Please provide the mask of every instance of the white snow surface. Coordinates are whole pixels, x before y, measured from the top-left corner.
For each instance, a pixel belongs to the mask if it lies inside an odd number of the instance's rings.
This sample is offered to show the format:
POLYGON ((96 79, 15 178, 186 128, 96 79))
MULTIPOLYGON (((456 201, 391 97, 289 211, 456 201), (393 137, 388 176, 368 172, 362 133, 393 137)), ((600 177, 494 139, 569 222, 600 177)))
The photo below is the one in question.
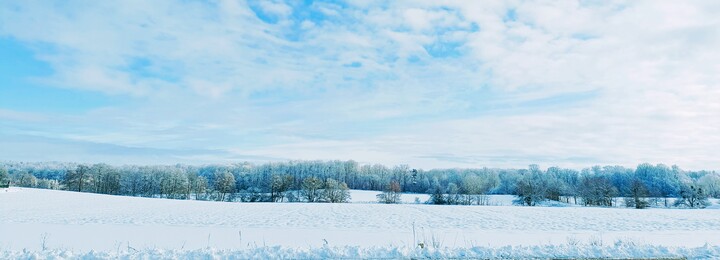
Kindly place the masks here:
POLYGON ((140 198, 48 190, 12 188, 0 194, 0 259, 25 258, 337 258, 476 257, 483 258, 509 257, 661 257, 684 256, 692 258, 720 258, 720 209, 634 209, 578 207, 462 206, 442 206, 415 204, 348 203, 344 204, 304 203, 236 203, 140 198), (418 243, 423 243, 425 248, 418 248, 418 243))

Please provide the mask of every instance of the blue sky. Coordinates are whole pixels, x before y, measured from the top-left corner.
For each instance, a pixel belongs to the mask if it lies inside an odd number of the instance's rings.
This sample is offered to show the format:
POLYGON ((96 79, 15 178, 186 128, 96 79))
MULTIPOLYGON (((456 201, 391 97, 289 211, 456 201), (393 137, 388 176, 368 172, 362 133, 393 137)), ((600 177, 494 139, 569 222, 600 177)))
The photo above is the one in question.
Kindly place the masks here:
POLYGON ((524 167, 534 162, 543 166, 580 167, 601 164, 633 166, 643 162, 674 164, 691 169, 719 169, 720 145, 720 49, 720 4, 715 1, 354 1, 164 1, 68 1, 58 5, 40 1, 4 1, 0 8, 0 160, 102 162, 115 164, 224 163, 243 161, 353 159, 362 163, 404 164, 425 168, 464 167, 524 167))

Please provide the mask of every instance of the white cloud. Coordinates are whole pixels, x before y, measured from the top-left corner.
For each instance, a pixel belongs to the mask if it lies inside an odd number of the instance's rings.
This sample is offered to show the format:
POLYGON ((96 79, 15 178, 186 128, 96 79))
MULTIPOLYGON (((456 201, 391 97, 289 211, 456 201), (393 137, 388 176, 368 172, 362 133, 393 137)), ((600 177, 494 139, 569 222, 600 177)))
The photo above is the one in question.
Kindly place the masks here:
POLYGON ((714 1, 640 1, 624 2, 542 1, 474 2, 468 1, 350 2, 348 7, 318 3, 308 7, 328 17, 325 21, 291 17, 292 7, 283 3, 260 1, 262 11, 278 16, 277 24, 263 23, 243 2, 221 1, 218 6, 198 3, 122 3, 100 2, 63 8, 39 2, 6 3, 0 10, 0 34, 34 45, 39 58, 51 64, 56 73, 43 81, 57 86, 132 96, 141 103, 89 113, 70 120, 79 125, 45 131, 49 134, 85 141, 149 146, 168 149, 202 147, 277 158, 308 159, 352 159, 369 162, 410 163, 424 167, 466 166, 522 166, 532 163, 584 166, 595 163, 632 165, 646 161, 678 164, 685 167, 718 169, 720 116, 720 62, 719 4, 714 1), (426 46, 447 43, 455 57, 434 57, 426 46), (580 93, 590 93, 590 97, 574 100, 580 93), (506 16, 511 9, 515 14, 514 21, 506 16))
POLYGON ((292 8, 289 6, 283 3, 270 1, 258 1, 259 4, 265 12, 278 16, 283 17, 289 16, 292 12, 292 8))

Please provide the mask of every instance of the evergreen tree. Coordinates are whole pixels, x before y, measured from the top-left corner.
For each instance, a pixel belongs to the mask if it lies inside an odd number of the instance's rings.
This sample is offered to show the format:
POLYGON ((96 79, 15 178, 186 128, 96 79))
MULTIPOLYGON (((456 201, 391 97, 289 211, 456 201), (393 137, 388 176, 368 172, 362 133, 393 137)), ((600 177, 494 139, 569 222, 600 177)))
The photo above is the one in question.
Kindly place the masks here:
POLYGON ((442 205, 447 204, 447 202, 442 190, 440 186, 436 186, 432 195, 431 194, 430 202, 431 204, 442 205))

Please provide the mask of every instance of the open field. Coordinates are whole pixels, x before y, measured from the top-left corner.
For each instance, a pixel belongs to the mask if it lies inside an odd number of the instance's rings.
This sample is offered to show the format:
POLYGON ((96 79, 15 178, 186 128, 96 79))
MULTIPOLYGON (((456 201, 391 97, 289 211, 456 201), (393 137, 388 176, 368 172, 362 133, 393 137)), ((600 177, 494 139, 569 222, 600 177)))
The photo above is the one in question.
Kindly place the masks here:
POLYGON ((693 210, 679 209, 649 209, 643 210, 612 208, 570 207, 466 206, 442 206, 409 204, 391 205, 368 203, 330 204, 290 203, 234 203, 137 198, 48 190, 11 188, 0 193, 0 250, 8 257, 16 257, 22 250, 63 252, 69 257, 92 250, 117 254, 141 252, 145 254, 179 254, 178 249, 184 254, 239 254, 263 252, 262 248, 274 248, 278 253, 293 254, 304 252, 310 257, 323 257, 317 254, 345 252, 347 257, 370 256, 374 253, 388 251, 387 257, 415 255, 418 243, 423 243, 425 249, 446 256, 462 252, 478 255, 505 250, 535 253, 545 250, 559 254, 590 252, 619 256, 676 256, 681 253, 693 256, 720 257, 720 250, 714 245, 720 245, 720 211, 716 209, 693 210), (510 250, 507 246, 521 247, 510 250))

